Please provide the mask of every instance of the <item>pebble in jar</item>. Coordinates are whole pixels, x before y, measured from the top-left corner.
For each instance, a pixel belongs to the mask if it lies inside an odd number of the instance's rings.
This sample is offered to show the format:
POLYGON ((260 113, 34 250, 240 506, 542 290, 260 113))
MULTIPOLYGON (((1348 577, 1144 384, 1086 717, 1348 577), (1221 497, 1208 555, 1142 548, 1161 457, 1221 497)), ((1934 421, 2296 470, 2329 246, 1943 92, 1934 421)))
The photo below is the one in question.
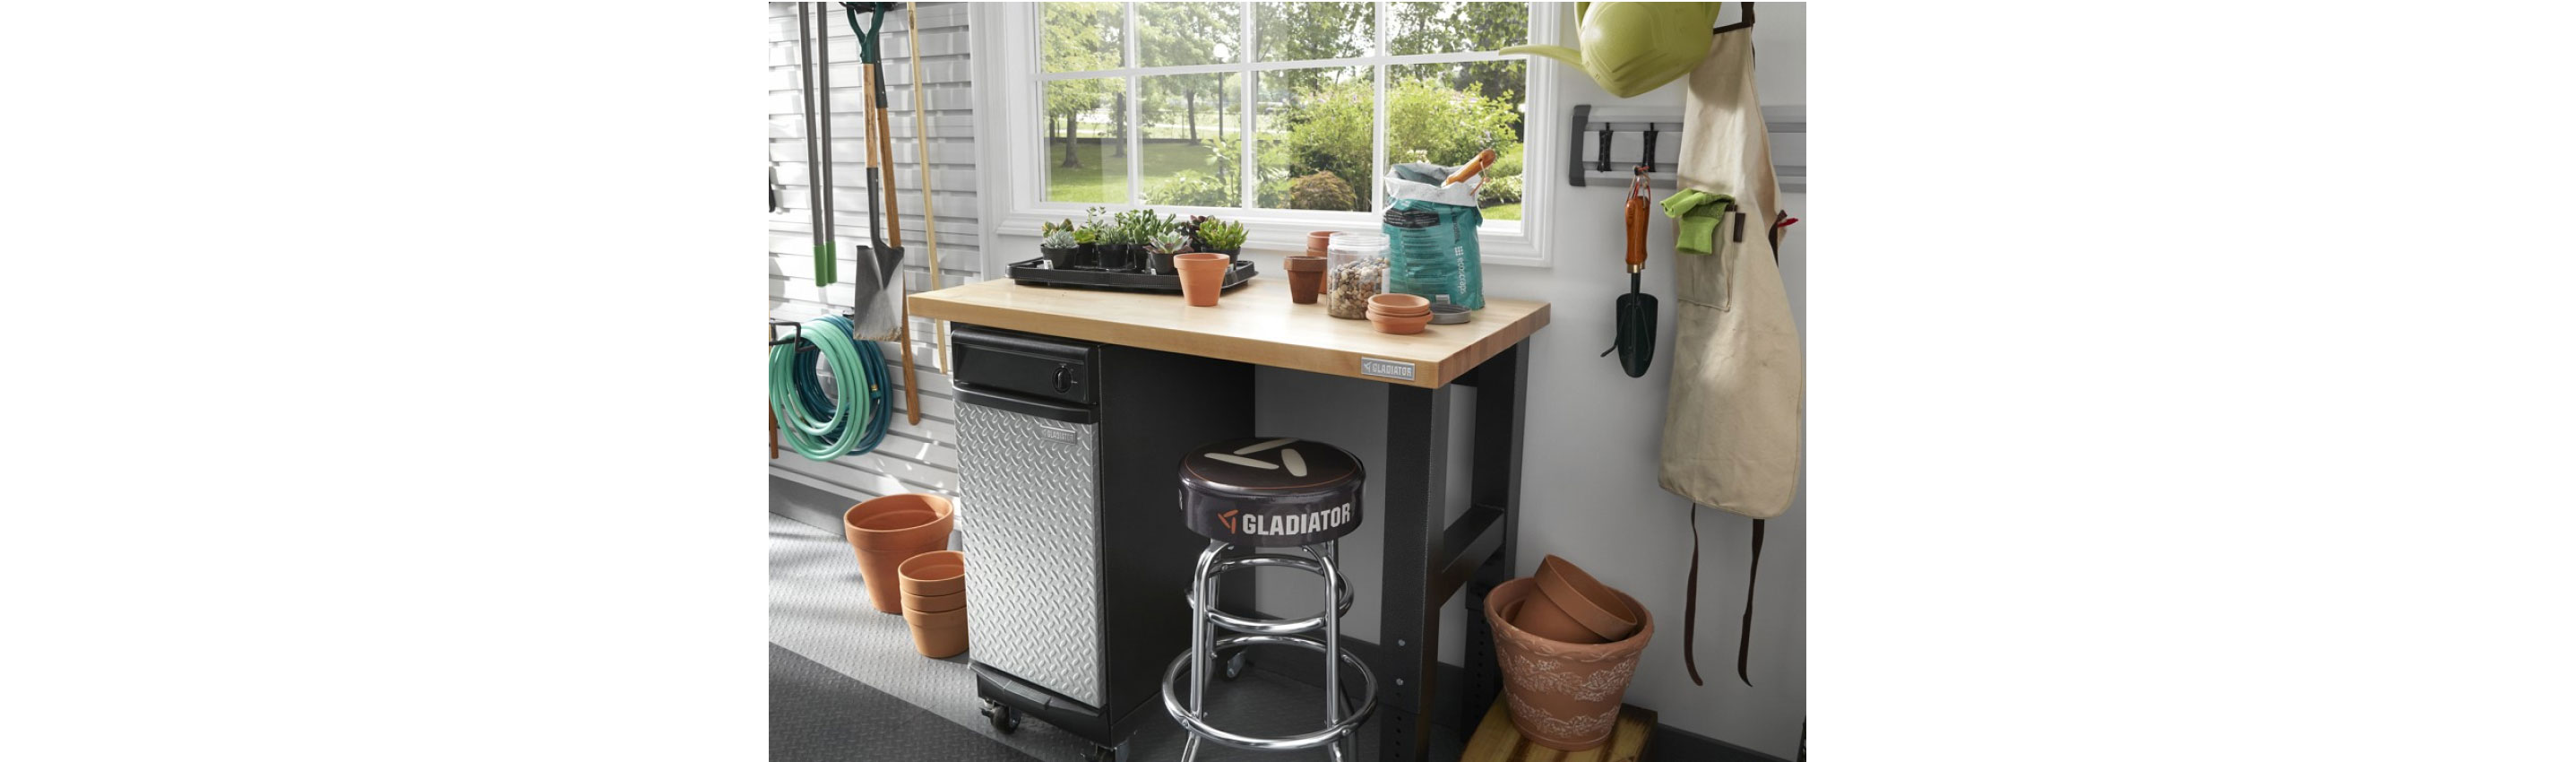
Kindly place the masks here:
POLYGON ((1388 267, 1386 238, 1379 235, 1342 233, 1332 236, 1328 251, 1327 276, 1325 299, 1328 314, 1336 318, 1365 319, 1369 298, 1383 292, 1388 267))

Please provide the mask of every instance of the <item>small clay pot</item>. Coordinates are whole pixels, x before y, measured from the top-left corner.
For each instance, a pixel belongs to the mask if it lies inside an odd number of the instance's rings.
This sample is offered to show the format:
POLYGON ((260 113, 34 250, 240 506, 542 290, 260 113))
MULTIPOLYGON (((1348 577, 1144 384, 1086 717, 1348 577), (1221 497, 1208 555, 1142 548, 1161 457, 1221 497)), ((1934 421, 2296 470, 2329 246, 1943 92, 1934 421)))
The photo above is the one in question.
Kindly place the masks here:
POLYGON ((1381 293, 1368 298, 1368 307, 1373 310, 1380 311, 1392 316, 1407 316, 1428 314, 1430 304, 1428 299, 1417 295, 1396 293, 1381 293))
POLYGON ((1306 251, 1306 255, 1321 257, 1326 255, 1328 251, 1331 237, 1341 231, 1311 231, 1308 236, 1306 251))
POLYGON ((1292 302, 1298 304, 1315 304, 1322 289, 1325 277, 1326 258, 1318 256, 1293 256, 1284 257, 1284 266, 1288 275, 1292 302))
POLYGON ((1621 602, 1638 613, 1639 627, 1635 633, 1619 641, 1594 644, 1569 644, 1544 640, 1512 624, 1516 616, 1527 615, 1525 606, 1540 596, 1535 579, 1523 578, 1505 582, 1487 594, 1483 613, 1493 631, 1498 665, 1504 676, 1503 694, 1514 723, 1531 742, 1562 751, 1584 751, 1607 742, 1642 654, 1655 631, 1652 616, 1629 596, 1612 591, 1621 602))
POLYGON ((1368 320, 1381 332, 1392 334, 1419 334, 1432 318, 1427 312, 1411 316, 1389 316, 1371 308, 1367 313, 1368 320))
POLYGON ((938 596, 963 593, 965 586, 965 562, 963 552, 944 550, 921 553, 904 562, 897 571, 901 593, 923 596, 938 596))
POLYGON ((1596 644, 1608 641, 1586 627, 1543 594, 1531 595, 1518 606, 1511 619, 1514 625, 1534 636, 1553 642, 1569 644, 1596 644))
POLYGON ((966 604, 965 595, 962 591, 943 595, 924 596, 906 592, 902 595, 904 610, 908 612, 915 611, 930 613, 951 611, 963 608, 966 604))
POLYGON ((943 659, 966 651, 968 640, 966 609, 960 608, 943 612, 926 612, 906 610, 905 615, 917 652, 926 657, 943 659))
POLYGON ((845 536, 855 551, 872 607, 881 612, 892 613, 900 610, 898 567, 918 555, 944 549, 954 525, 953 505, 943 496, 921 494, 899 494, 877 498, 855 505, 845 512, 845 536))
POLYGON ((1623 639, 1634 631, 1637 624, 1635 615, 1613 590, 1570 562, 1555 555, 1546 555, 1536 574, 1537 584, 1545 600, 1599 638, 1589 642, 1609 642, 1623 639))
POLYGON ((1222 290, 1223 280, 1230 261, 1225 255, 1212 253, 1188 253, 1175 256, 1173 263, 1178 270, 1186 302, 1191 306, 1208 307, 1216 306, 1222 290))

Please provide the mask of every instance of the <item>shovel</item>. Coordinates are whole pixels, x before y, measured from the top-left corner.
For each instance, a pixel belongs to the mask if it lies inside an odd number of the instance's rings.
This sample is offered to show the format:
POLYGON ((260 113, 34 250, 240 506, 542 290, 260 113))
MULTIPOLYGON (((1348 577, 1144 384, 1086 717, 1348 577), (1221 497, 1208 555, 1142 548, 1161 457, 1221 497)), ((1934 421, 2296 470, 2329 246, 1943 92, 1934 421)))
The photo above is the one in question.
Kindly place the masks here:
POLYGON ((1655 341, 1654 337, 1659 306, 1656 297, 1641 292, 1641 272, 1646 259, 1646 233, 1648 216, 1647 187, 1647 167, 1639 166, 1625 206, 1625 219, 1627 238, 1626 263, 1630 278, 1630 292, 1618 297, 1615 305, 1616 325, 1613 348, 1603 351, 1602 357, 1617 351, 1622 369, 1632 378, 1641 377, 1651 365, 1655 341))

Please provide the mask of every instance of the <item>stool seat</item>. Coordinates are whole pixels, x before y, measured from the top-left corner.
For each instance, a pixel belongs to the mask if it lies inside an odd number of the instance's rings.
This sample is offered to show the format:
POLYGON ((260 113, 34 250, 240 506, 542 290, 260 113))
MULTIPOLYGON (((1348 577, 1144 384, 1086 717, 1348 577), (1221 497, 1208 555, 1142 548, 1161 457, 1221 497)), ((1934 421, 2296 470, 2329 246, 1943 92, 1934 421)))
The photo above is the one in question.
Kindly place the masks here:
POLYGON ((1187 526, 1203 536, 1232 545, 1260 547, 1298 546, 1332 541, 1352 532, 1361 524, 1360 497, 1365 475, 1361 462, 1346 451, 1328 444, 1294 438, 1255 437, 1214 442, 1189 452, 1180 463, 1181 505, 1187 526))

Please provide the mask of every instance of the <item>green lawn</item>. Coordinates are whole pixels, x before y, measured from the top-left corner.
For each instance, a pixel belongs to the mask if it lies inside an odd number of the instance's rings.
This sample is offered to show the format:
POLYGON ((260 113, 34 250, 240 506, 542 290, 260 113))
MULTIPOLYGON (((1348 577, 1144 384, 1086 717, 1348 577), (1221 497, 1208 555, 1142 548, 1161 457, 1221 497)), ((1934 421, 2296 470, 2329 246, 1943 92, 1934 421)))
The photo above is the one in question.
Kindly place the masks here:
MULTIPOLYGON (((1124 156, 1111 156, 1104 161, 1104 141, 1092 139, 1077 140, 1074 152, 1081 165, 1078 169, 1060 167, 1064 146, 1057 140, 1047 140, 1047 190, 1045 201, 1115 204, 1125 202, 1128 195, 1124 156)), ((1208 151, 1204 146, 1180 143, 1147 143, 1142 148, 1141 176, 1148 186, 1183 170, 1213 172, 1206 162, 1208 151)), ((1493 220, 1521 220, 1521 204, 1513 203, 1488 207, 1483 210, 1485 218, 1493 220)))

